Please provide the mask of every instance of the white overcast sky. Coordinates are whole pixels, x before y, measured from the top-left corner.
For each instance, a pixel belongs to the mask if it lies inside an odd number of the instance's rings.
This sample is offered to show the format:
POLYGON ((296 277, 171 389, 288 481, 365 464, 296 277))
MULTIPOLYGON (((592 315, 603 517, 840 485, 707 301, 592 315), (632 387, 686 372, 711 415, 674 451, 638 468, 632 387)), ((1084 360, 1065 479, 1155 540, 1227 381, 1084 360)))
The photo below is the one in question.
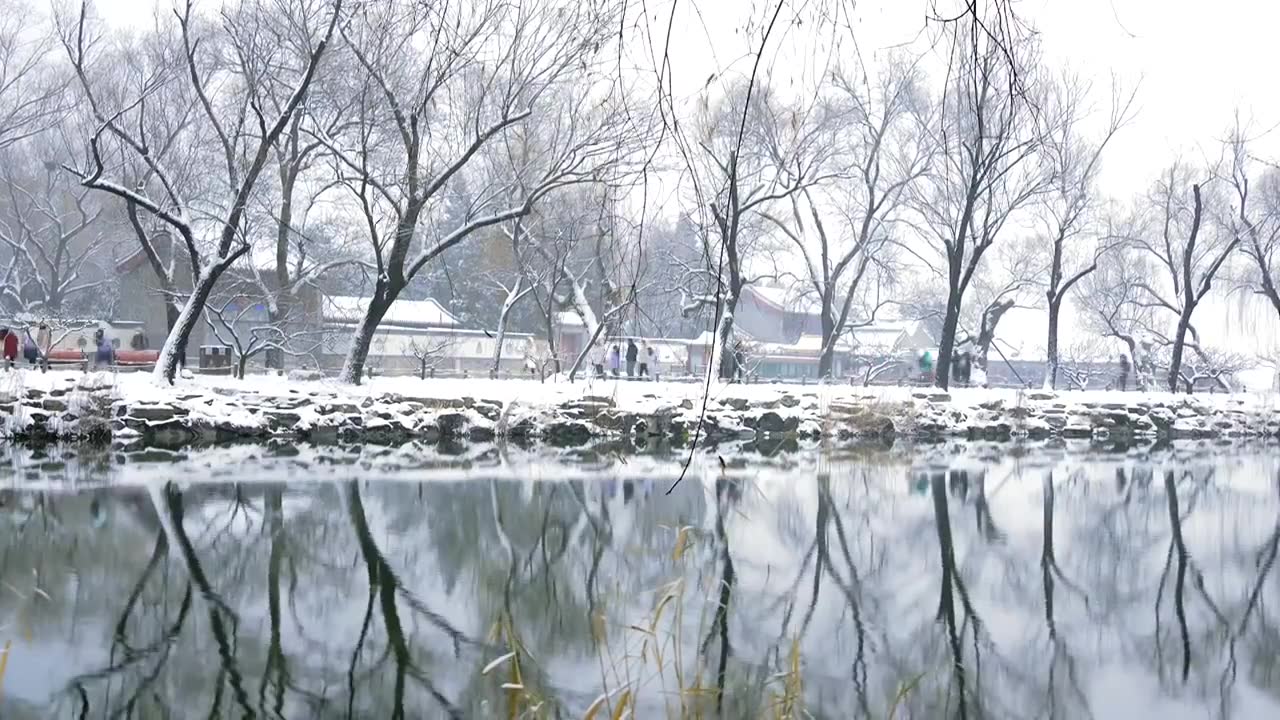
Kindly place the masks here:
MULTIPOLYGON (((1225 0, 1208 5, 1190 0, 1023 0, 1014 5, 1040 32, 1048 61, 1094 81, 1099 111, 1105 113, 1113 73, 1125 88, 1139 87, 1139 115, 1119 138, 1105 160, 1104 183, 1108 191, 1124 197, 1145 188, 1159 170, 1180 152, 1192 161, 1201 151, 1217 153, 1217 143, 1237 107, 1262 131, 1280 123, 1280 93, 1275 92, 1275 30, 1280 27, 1280 3, 1225 0)), ((764 4, 733 0, 701 0, 699 14, 687 12, 676 33, 672 56, 678 79, 686 89, 700 87, 710 73, 729 69, 748 74, 747 39, 733 30, 749 12, 761 16, 764 4)), ((929 8, 927 0, 858 0, 854 35, 865 59, 920 37, 929 8)), ((804 72, 804 63, 779 59, 773 62, 772 75, 775 85, 790 83, 789 73, 804 72)), ((789 27, 793 37, 803 31, 789 27)), ((939 0, 943 7, 956 0, 939 0)))
MULTIPOLYGON (((1145 188, 1152 177, 1177 153, 1196 158, 1201 150, 1216 152, 1215 144, 1238 107, 1261 131, 1280 123, 1280 93, 1276 92, 1275 34, 1280 25, 1280 3, 1254 0, 1220 0, 1211 4, 1189 0, 1023 0, 1015 6, 1040 31, 1049 61, 1095 80, 1099 103, 1105 104, 1113 72, 1127 88, 1140 83, 1138 117, 1118 140, 1106 160, 1104 182, 1109 191, 1122 197, 1145 188)), ((759 30, 748 37, 739 30, 749 16, 761 21, 766 3, 756 0, 679 0, 670 52, 678 94, 693 95, 712 73, 750 71, 748 48, 758 44, 759 30)), ((929 9, 928 0, 837 0, 855 9, 854 36, 865 58, 918 37, 929 9)), ((117 27, 149 23, 154 4, 145 0, 95 0, 101 17, 117 27)), ((784 84, 818 61, 810 51, 808 63, 783 49, 783 55, 766 56, 775 84, 784 84)), ((655 32, 665 31, 672 0, 630 1, 631 13, 647 6, 655 32)), ((783 44, 812 48, 811 22, 799 27, 789 26, 783 44)), ((796 0, 796 7, 813 7, 819 0, 796 0)), ((846 32, 842 52, 851 48, 846 32)), ((943 8, 956 0, 938 0, 943 8)))

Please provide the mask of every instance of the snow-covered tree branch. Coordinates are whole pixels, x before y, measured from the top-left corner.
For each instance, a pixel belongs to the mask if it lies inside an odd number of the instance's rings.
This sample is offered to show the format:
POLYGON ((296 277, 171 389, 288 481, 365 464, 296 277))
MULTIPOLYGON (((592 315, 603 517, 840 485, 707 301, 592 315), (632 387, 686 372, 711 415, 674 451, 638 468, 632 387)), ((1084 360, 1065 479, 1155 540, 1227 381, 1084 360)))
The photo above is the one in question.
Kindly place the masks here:
POLYGON ((290 10, 315 14, 310 18, 281 18, 276 6, 249 0, 223 10, 219 28, 194 13, 192 1, 175 10, 173 24, 153 40, 161 46, 157 56, 140 55, 144 68, 139 89, 115 88, 105 92, 96 77, 98 63, 112 60, 97 53, 87 0, 82 1, 76 19, 61 19, 62 42, 98 126, 89 141, 89 162, 72 169, 84 186, 116 197, 159 218, 183 240, 192 269, 193 286, 160 353, 155 372, 157 379, 171 384, 186 353, 188 340, 217 282, 226 270, 252 250, 246 226, 253 194, 280 135, 284 133, 311 86, 342 14, 343 1, 294 7, 290 10), (152 100, 162 95, 187 108, 174 134, 190 144, 199 141, 193 136, 202 131, 217 136, 218 153, 225 161, 225 176, 203 184, 190 199, 180 189, 177 176, 151 150, 156 140, 152 100), (119 153, 145 166, 143 173, 107 160, 119 153), (118 147, 108 156, 105 142, 113 139, 118 147))

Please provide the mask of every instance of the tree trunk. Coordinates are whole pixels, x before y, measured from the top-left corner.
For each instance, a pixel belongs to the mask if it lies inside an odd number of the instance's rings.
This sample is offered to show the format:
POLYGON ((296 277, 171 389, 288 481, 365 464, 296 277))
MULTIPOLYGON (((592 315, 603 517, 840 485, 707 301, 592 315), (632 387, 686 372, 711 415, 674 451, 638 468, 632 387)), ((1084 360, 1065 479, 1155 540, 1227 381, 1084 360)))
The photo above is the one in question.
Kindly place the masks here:
MULTIPOLYGON (((277 310, 272 311, 268 305, 268 324, 279 329, 286 339, 288 336, 288 329, 285 323, 288 316, 287 306, 283 304, 286 300, 283 295, 276 299, 277 310)), ((273 347, 263 350, 265 367, 271 369, 284 369, 284 353, 279 349, 273 347)))
POLYGON ((590 305, 585 289, 578 278, 566 272, 565 276, 570 284, 569 303, 582 321, 587 333, 587 340, 570 369, 569 376, 571 382, 576 378, 576 374, 581 368, 583 362, 601 335, 606 331, 607 323, 602 323, 590 305))
MULTIPOLYGON (((181 308, 168 297, 165 302, 166 314, 167 334, 171 334, 176 327, 181 313, 181 308)), ((165 292, 170 292, 166 287, 165 292)))
POLYGON ((249 357, 242 352, 237 359, 237 371, 239 379, 244 380, 246 376, 246 368, 249 357))
POLYGON ((352 338, 350 347, 340 375, 340 382, 353 385, 359 385, 362 379, 374 336, 380 323, 401 289, 391 289, 386 280, 380 279, 364 315, 361 319, 352 338))
POLYGON ((833 374, 834 354, 834 345, 827 346, 824 342, 824 347, 819 357, 818 372, 819 378, 831 378, 833 374))
POLYGON ((831 320, 829 309, 824 309, 821 319, 822 341, 823 345, 818 364, 818 378, 828 378, 832 376, 835 348, 835 322, 831 320))
POLYGON ((974 367, 979 369, 980 375, 985 381, 989 382, 989 351, 994 343, 996 329, 1001 318, 1015 303, 1011 300, 1000 300, 987 307, 982 317, 981 324, 975 343, 976 353, 972 361, 974 367))
MULTIPOLYGON (((181 311, 181 307, 176 304, 172 299, 173 295, 169 295, 165 298, 166 318, 166 339, 171 336, 177 326, 181 311)), ((186 368, 185 352, 179 359, 179 368, 186 368)), ((166 294, 171 290, 165 290, 166 294)))
MULTIPOLYGON (((178 325, 182 310, 176 301, 177 289, 169 268, 143 226, 137 214, 137 205, 131 201, 126 202, 127 214, 141 248, 160 286, 166 314, 166 340, 173 335, 175 329, 178 325)), ((174 252, 170 235, 165 234, 168 243, 165 248, 170 257, 170 263, 174 252)), ((185 366, 185 356, 179 359, 179 366, 185 366)))
POLYGON ((493 357, 492 369, 495 374, 501 369, 501 358, 509 315, 514 306, 532 289, 521 289, 519 282, 514 289, 509 292, 502 306, 498 320, 497 335, 495 341, 495 347, 493 357))
POLYGON ((736 305, 739 293, 732 290, 723 301, 716 333, 712 345, 712 354, 708 361, 708 372, 714 367, 719 379, 732 382, 736 377, 741 360, 738 356, 735 345, 735 319, 736 305))
POLYGON ((501 369, 501 360, 505 337, 507 321, 507 312, 508 308, 504 306, 503 311, 499 318, 498 323, 491 369, 494 374, 498 373, 501 369))
POLYGON ((554 310, 550 310, 545 315, 545 327, 548 346, 548 351, 553 368, 552 373, 558 375, 562 370, 560 359, 558 353, 555 335, 554 310))
POLYGON ((1046 365, 1043 386, 1044 390, 1055 390, 1060 366, 1058 343, 1059 327, 1059 320, 1062 297, 1050 294, 1048 305, 1048 332, 1046 348, 1046 365))
POLYGON ((978 344, 976 347, 977 351, 973 356, 971 360, 971 375, 975 375, 972 370, 977 370, 976 376, 981 378, 983 386, 989 386, 990 381, 989 366, 989 345, 978 344))
POLYGON ((949 389, 950 368, 959 318, 959 299, 954 297, 954 293, 949 293, 948 301, 943 323, 942 336, 939 341, 938 356, 935 366, 935 383, 938 388, 945 390, 949 389))
POLYGON ((965 662, 963 658, 962 633, 955 606, 955 596, 957 585, 963 592, 963 584, 956 566, 954 546, 945 487, 945 475, 941 472, 930 473, 930 484, 934 510, 934 516, 942 567, 937 619, 944 622, 951 652, 953 676, 958 690, 959 717, 966 718, 968 705, 965 662))
POLYGON ((572 383, 575 379, 577 374, 581 369, 588 356, 590 351, 598 340, 600 335, 604 333, 605 325, 601 324, 596 324, 593 332, 588 337, 587 341, 582 349, 578 354, 568 373, 569 378, 572 383))
POLYGON ((1188 304, 1180 315, 1173 346, 1168 379, 1170 391, 1176 393, 1178 389, 1178 384, 1186 337, 1189 328, 1194 305, 1188 304))
POLYGON ((185 365, 188 341, 192 332, 202 317, 205 306, 210 295, 221 275, 245 251, 240 251, 227 258, 218 259, 205 271, 199 274, 195 280, 193 290, 176 319, 173 328, 168 335, 157 360, 153 375, 156 380, 166 384, 173 384, 179 367, 185 365))
MULTIPOLYGON (((285 324, 290 320, 292 308, 291 278, 288 265, 289 255, 289 244, 293 224, 294 192, 300 170, 296 156, 292 162, 279 162, 279 177, 281 184, 281 199, 277 229, 274 270, 277 294, 273 302, 268 304, 269 324, 280 329, 287 338, 288 330, 285 324)), ((275 349, 266 351, 265 362, 266 367, 284 369, 284 353, 275 349)), ((296 155, 300 115, 295 115, 291 123, 286 143, 296 155)))
POLYGON ((725 313, 721 318, 712 347, 712 356, 709 360, 709 372, 711 364, 716 368, 715 372, 720 379, 731 382, 736 378, 739 364, 741 360, 734 338, 734 329, 733 314, 725 313))

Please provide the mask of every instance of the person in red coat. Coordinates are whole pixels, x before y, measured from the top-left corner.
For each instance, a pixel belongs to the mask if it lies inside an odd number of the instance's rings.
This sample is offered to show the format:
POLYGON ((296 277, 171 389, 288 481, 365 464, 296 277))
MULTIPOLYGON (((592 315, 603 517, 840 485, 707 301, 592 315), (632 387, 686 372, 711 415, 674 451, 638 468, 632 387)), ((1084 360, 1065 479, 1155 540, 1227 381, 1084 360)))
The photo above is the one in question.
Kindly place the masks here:
POLYGON ((17 333, 13 332, 7 328, 2 328, 0 332, 3 336, 3 358, 6 363, 16 362, 19 356, 19 341, 17 333))

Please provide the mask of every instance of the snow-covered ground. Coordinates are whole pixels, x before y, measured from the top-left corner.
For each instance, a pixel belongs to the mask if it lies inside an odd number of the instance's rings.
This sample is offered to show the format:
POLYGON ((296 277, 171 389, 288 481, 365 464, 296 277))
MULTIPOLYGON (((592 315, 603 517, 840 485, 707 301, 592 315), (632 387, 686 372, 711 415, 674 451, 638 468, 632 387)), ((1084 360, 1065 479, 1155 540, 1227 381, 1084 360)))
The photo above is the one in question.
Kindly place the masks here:
MULTIPOLYGON (((253 374, 242 380, 224 376, 198 376, 178 380, 173 386, 157 384, 149 373, 84 373, 76 371, 33 372, 18 369, 2 375, 0 394, 18 395, 16 388, 47 391, 83 383, 87 377, 97 384, 114 386, 120 398, 131 403, 169 402, 188 391, 228 391, 274 397, 302 394, 336 395, 357 400, 391 394, 420 399, 483 399, 534 407, 552 407, 588 397, 607 398, 639 414, 659 404, 679 404, 684 401, 740 399, 764 403, 786 395, 831 400, 853 399, 889 403, 907 402, 922 394, 934 395, 943 391, 930 388, 889 386, 859 387, 842 384, 745 384, 629 381, 625 379, 593 379, 574 382, 476 378, 472 379, 419 379, 415 377, 375 377, 356 387, 333 380, 310 381, 296 380, 272 374, 253 374)), ((1185 395, 1165 392, 1119 392, 1098 390, 1094 391, 1056 391, 1054 397, 1066 403, 1151 403, 1174 404, 1188 400, 1211 407, 1276 408, 1280 394, 1272 392, 1185 395)), ((954 405, 977 406, 999 400, 1008 403, 1041 397, 1039 390, 956 388, 946 391, 954 405)))

